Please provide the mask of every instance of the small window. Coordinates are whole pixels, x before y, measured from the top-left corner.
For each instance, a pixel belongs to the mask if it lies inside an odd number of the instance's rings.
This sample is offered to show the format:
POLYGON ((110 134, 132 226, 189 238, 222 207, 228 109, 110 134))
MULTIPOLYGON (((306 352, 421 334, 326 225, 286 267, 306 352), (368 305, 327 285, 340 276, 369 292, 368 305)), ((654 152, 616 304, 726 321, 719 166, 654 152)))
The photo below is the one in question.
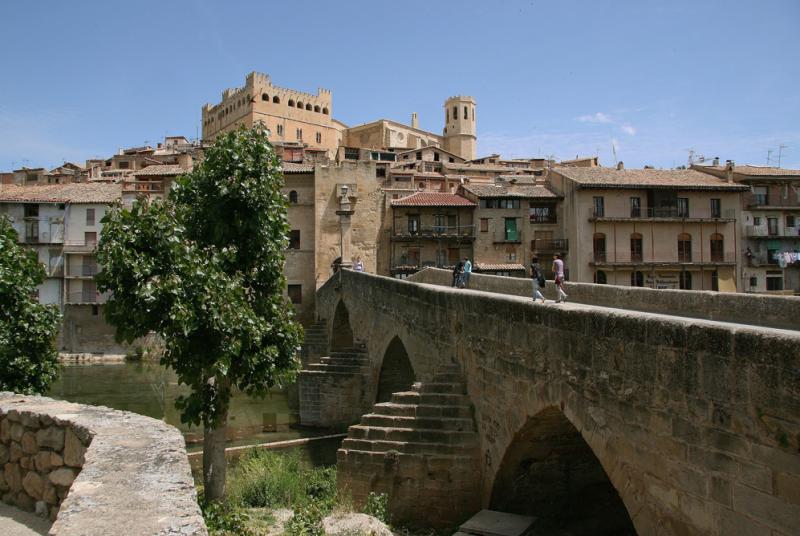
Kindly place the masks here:
POLYGON ((295 205, 298 201, 298 195, 297 191, 292 190, 289 194, 289 202, 295 205))
POLYGON ((273 103, 278 104, 280 103, 280 100, 278 96, 276 95, 277 96, 273 96, 272 101, 273 103))
POLYGON ((716 198, 712 198, 710 201, 710 210, 712 218, 721 218, 721 199, 716 198))
POLYGON ((326 107, 322 109, 322 113, 326 115, 330 114, 329 113, 329 111, 327 107, 326 107))
POLYGON ((758 283, 758 278, 754 276, 753 276, 749 278, 749 286, 752 287, 757 287, 758 283))
POLYGON ((279 136, 283 136, 284 132, 284 128, 283 125, 279 124, 278 126, 277 124, 277 133, 279 136))
POLYGON ((689 218, 689 198, 677 198, 678 213, 678 217, 685 218, 689 218))
POLYGON ((454 159, 453 157, 449 157, 448 160, 449 163, 454 163, 454 159))
POLYGON ((319 113, 320 113, 321 109, 320 106, 316 105, 314 107, 314 112, 319 113))
POLYGON ((595 281, 593 281, 597 284, 607 284, 607 276, 605 272, 601 270, 597 270, 595 274, 595 281))
POLYGON ((755 205, 768 205, 768 187, 764 186, 757 186, 753 188, 753 200, 755 205))
POLYGON ((453 119, 456 120, 458 119, 458 108, 457 106, 453 106, 453 119))
POLYGON ((382 166, 378 167, 376 167, 376 177, 378 178, 382 178, 386 177, 386 168, 382 166))
POLYGON ((303 137, 303 134, 302 129, 296 129, 296 139, 302 141, 303 137))
POLYGON ((753 221, 754 226, 760 226, 762 223, 762 218, 760 217, 755 217, 754 216, 753 221))
POLYGON ((294 284, 289 284, 287 287, 287 293, 291 303, 296 304, 302 304, 302 285, 294 284))
POLYGON ((464 119, 468 119, 468 110, 467 106, 464 106, 463 111, 463 117, 464 119))
POLYGON ((95 224, 95 209, 93 208, 90 208, 86 209, 86 225, 89 226, 94 226, 95 224))
POLYGON ((120 161, 118 164, 118 168, 121 169, 129 169, 129 167, 130 163, 127 161, 120 161))
POLYGON ((92 304, 92 316, 98 316, 99 312, 99 306, 96 304, 92 304))
POLYGON ((422 152, 416 152, 416 160, 422 160, 422 152))
POLYGON ((643 272, 639 271, 635 271, 631 273, 631 286, 642 287, 644 286, 644 276, 643 272))
POLYGON ((319 132, 317 132, 316 135, 316 143, 321 144, 322 142, 322 134, 319 132))
POLYGON ((480 221, 480 232, 488 232, 488 228, 489 220, 488 218, 481 218, 480 221))
POLYGON ((785 222, 786 220, 786 227, 796 227, 796 216, 792 215, 786 215, 785 222))
POLYGON ((691 272, 685 271, 679 272, 679 288, 685 290, 692 290, 692 276, 691 272))
POLYGON ((678 235, 677 243, 678 247, 678 262, 684 263, 692 261, 692 250, 691 235, 686 233, 682 233, 678 235))
POLYGON ((633 218, 637 218, 641 217, 641 197, 630 197, 630 216, 633 218))
POLYGON ((263 95, 262 93, 262 101, 268 101, 270 100, 268 94, 264 93, 263 95))
POLYGON ((438 162, 439 160, 440 162, 440 154, 438 152, 434 152, 434 161, 438 162))
POLYGON ((288 102, 288 106, 290 107, 294 107, 295 105, 295 103, 293 99, 290 99, 288 102))
POLYGON ((300 230, 291 230, 289 236, 289 249, 300 249, 300 230))
POLYGON ((604 197, 600 196, 594 196, 593 199, 593 213, 594 217, 604 217, 604 197))

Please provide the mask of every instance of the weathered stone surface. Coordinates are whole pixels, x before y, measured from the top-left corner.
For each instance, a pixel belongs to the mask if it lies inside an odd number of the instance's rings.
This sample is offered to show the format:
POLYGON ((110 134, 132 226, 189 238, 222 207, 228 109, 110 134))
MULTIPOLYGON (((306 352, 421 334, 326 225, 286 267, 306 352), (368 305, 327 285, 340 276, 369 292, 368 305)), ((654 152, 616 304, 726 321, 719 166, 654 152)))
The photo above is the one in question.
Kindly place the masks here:
POLYGON ((36 434, 36 438, 37 442, 40 447, 46 447, 54 450, 61 451, 64 446, 64 429, 58 426, 50 426, 50 427, 38 430, 36 434))
POLYGON ((33 464, 32 460, 30 456, 22 456, 18 461, 19 466, 25 470, 29 470, 33 468, 33 464))
POLYGON ((35 505, 35 501, 24 491, 19 491, 15 496, 14 503, 20 508, 27 511, 34 511, 35 505))
POLYGON ((41 476, 34 471, 28 471, 25 475, 22 482, 23 487, 29 496, 37 500, 41 500, 43 496, 44 482, 41 476))
POLYGON ((82 467, 84 462, 84 454, 86 449, 83 443, 71 429, 67 429, 65 435, 65 441, 63 455, 64 464, 74 467, 82 467))
POLYGON ((57 505, 59 500, 55 486, 50 482, 48 477, 48 479, 44 480, 44 484, 42 497, 44 501, 51 505, 57 505))
POLYGON ((71 486, 77 474, 77 470, 66 467, 61 467, 49 473, 49 478, 50 482, 58 486, 68 487, 71 486))
POLYGON ((11 425, 11 429, 10 436, 12 440, 16 442, 20 442, 25 431, 24 427, 20 424, 15 422, 11 425))
POLYGON ((325 517, 322 522, 324 534, 332 536, 348 536, 356 534, 368 534, 372 536, 393 536, 392 531, 383 523, 375 517, 360 513, 341 513, 325 517))
POLYGON ((50 452, 50 465, 53 467, 58 467, 64 465, 63 457, 59 454, 54 452, 50 452))
POLYGON ((0 421, 0 442, 6 443, 10 440, 10 436, 11 422, 8 418, 2 418, 0 421))
POLYGON ((9 449, 9 461, 13 463, 17 462, 22 457, 24 453, 19 443, 15 442, 11 442, 9 449))
POLYGON ((42 501, 37 501, 35 504, 35 513, 41 517, 49 517, 49 508, 46 502, 42 501))
POLYGON ((0 465, 4 464, 9 461, 10 455, 8 447, 4 444, 0 444, 0 465))
POLYGON ((4 467, 4 474, 5 480, 10 490, 15 493, 21 490, 22 486, 22 473, 20 468, 17 464, 7 463, 4 467))
POLYGON ((34 464, 35 469, 40 472, 46 472, 50 470, 52 466, 51 461, 51 452, 46 451, 42 451, 33 456, 34 464))
POLYGON ((36 437, 33 432, 27 431, 23 434, 20 442, 22 449, 25 454, 33 454, 37 452, 38 448, 37 444, 36 437))

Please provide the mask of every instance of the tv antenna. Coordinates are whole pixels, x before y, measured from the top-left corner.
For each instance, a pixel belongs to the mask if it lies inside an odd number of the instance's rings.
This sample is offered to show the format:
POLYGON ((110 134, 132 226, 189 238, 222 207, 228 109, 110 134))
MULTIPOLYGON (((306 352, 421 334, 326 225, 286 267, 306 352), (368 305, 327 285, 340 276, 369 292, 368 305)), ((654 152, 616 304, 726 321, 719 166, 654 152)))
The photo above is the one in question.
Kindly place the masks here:
POLYGON ((616 165, 617 167, 618 163, 616 151, 616 147, 614 142, 612 141, 611 143, 612 155, 615 167, 616 165))

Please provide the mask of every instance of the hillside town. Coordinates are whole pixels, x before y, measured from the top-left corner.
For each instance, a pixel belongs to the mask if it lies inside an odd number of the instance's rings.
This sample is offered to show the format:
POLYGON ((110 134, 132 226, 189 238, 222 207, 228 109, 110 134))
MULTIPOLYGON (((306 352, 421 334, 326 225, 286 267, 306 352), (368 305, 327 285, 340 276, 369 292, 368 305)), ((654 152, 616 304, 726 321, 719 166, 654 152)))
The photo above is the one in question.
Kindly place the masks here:
POLYGON ((286 258, 287 294, 305 325, 312 323, 315 291, 336 269, 353 267, 356 259, 366 272, 403 279, 427 266, 450 269, 463 259, 469 259, 475 273, 527 278, 531 257, 536 256, 549 279, 556 253, 565 261, 567 280, 613 285, 745 293, 800 294, 800 170, 748 165, 716 158, 673 169, 628 169, 622 161, 604 165, 596 155, 560 161, 542 158, 505 158, 498 154, 477 156, 477 103, 471 96, 456 96, 445 99, 441 134, 420 130, 416 113, 411 114, 409 125, 383 118, 351 128, 333 117, 333 93, 322 88, 314 95, 273 85, 268 74, 248 73, 242 87, 223 90, 219 103, 202 105, 202 140, 170 135, 157 145, 126 148, 107 158, 65 163, 53 169, 24 167, 0 174, 0 213, 11 218, 22 243, 35 250, 47 270, 47 280, 39 287, 40 302, 59 305, 64 317, 58 348, 65 352, 121 352, 101 312, 106 297, 97 291, 93 277, 99 269, 93 252, 102 233, 102 215, 113 204, 130 205, 136 198, 165 196, 176 177, 192 169, 218 134, 260 122, 268 126, 276 153, 282 161, 291 230, 286 258))

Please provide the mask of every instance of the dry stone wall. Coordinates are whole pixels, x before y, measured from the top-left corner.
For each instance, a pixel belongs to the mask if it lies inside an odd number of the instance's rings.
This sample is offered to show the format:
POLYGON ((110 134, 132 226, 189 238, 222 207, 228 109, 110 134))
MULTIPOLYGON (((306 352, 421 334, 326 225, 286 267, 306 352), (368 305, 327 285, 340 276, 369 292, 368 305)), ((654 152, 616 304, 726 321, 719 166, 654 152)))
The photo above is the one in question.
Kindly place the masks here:
POLYGON ((62 536, 119 534, 122 530, 126 535, 163 534, 208 534, 196 501, 196 494, 181 434, 174 428, 160 421, 132 413, 116 411, 108 408, 75 404, 41 397, 2 392, 0 399, 0 491, 3 501, 54 520, 50 533, 62 536))

